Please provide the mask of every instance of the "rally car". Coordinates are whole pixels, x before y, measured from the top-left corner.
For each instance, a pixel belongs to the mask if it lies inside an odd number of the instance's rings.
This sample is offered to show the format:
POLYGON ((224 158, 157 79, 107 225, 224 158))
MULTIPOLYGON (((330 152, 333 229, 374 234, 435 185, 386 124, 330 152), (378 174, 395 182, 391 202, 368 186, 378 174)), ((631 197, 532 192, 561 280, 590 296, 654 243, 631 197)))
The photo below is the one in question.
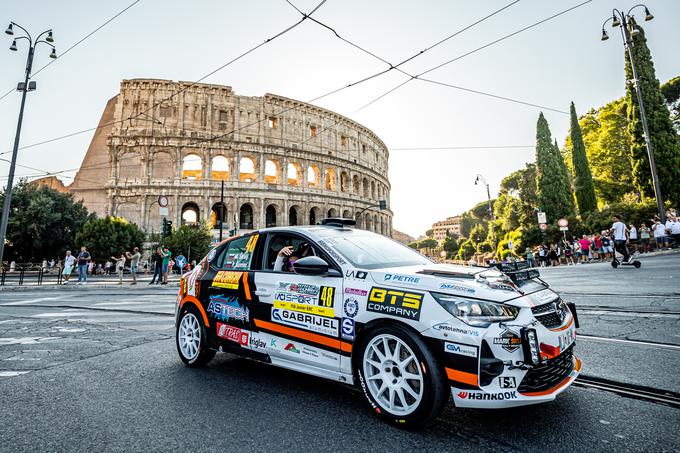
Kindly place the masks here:
POLYGON ((206 365, 218 351, 236 354, 278 366, 360 387, 373 411, 397 424, 419 426, 439 415, 452 396, 455 407, 502 408, 551 401, 573 383, 582 366, 574 352, 576 312, 542 281, 536 270, 511 266, 500 269, 435 263, 415 251, 384 236, 353 228, 351 219, 327 219, 317 226, 268 228, 228 239, 213 248, 194 270, 182 276, 176 307, 176 345, 181 360, 191 368, 206 365))

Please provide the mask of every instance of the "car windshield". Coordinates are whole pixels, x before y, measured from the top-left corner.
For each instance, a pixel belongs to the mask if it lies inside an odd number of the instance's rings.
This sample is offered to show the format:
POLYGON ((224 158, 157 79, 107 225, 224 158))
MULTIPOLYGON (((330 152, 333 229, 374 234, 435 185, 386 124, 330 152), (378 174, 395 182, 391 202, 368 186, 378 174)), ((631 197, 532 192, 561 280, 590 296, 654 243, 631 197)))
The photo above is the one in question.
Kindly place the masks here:
POLYGON ((353 266, 368 269, 372 269, 418 265, 433 264, 430 260, 411 249, 386 237, 377 235, 372 235, 360 236, 353 235, 349 236, 330 238, 324 240, 350 261, 353 266))

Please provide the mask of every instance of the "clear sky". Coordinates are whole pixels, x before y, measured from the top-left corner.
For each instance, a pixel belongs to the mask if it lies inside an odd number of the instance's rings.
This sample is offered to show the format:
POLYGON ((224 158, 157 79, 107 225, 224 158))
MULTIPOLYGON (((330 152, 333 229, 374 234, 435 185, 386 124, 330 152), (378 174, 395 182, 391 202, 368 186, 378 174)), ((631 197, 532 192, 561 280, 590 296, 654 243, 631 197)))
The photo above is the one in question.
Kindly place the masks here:
MULTIPOLYGON (((360 111, 363 105, 407 78, 395 71, 317 102, 320 106, 342 113, 372 129, 390 148, 391 205, 395 228, 417 237, 434 222, 466 210, 486 197, 483 187, 474 185, 475 174, 480 173, 490 182, 493 197, 503 176, 534 159, 535 126, 540 109, 415 80, 360 111), (408 150, 400 148, 529 146, 525 148, 489 149, 408 150)), ((142 77, 194 81, 295 22, 301 16, 283 0, 143 0, 36 76, 38 91, 29 94, 20 145, 28 145, 96 126, 107 100, 117 93, 121 79, 142 77)), ((595 0, 564 15, 460 59, 427 75, 434 80, 565 111, 573 99, 579 114, 624 95, 623 48, 618 30, 609 29, 611 40, 600 42, 601 25, 614 7, 629 8, 636 2, 595 0)), ((315 23, 308 21, 204 81, 232 86, 237 94, 257 96, 270 92, 305 101, 385 68, 385 64, 346 44, 315 23)), ((343 36, 395 64, 513 1, 328 0, 314 16, 334 28, 343 36)), ((130 4, 133 0, 88 1, 76 0, 23 2, 2 0, 0 27, 13 20, 35 34, 53 27, 57 50, 61 52, 130 4)), ((580 3, 584 0, 522 0, 502 12, 404 65, 403 70, 416 74, 580 3)), ((647 2, 656 19, 644 24, 659 79, 663 82, 679 74, 680 0, 651 0, 647 2)), ((93 133, 87 133, 20 151, 18 163, 50 171, 79 167, 93 133)), ((26 42, 19 42, 20 52, 9 52, 11 37, 1 34, 5 46, 0 52, 0 96, 22 79, 26 55, 26 42)), ((11 150, 21 94, 14 92, 0 102, 0 152, 11 150)), ((543 110, 555 137, 562 147, 568 130, 569 115, 543 110)), ((36 53, 35 70, 49 62, 49 49, 45 46, 36 53)), ((301 10, 310 11, 318 2, 314 0, 293 0, 301 10)), ((5 184, 9 165, 0 160, 0 183, 5 184)), ((17 168, 17 175, 36 174, 31 170, 17 168)))

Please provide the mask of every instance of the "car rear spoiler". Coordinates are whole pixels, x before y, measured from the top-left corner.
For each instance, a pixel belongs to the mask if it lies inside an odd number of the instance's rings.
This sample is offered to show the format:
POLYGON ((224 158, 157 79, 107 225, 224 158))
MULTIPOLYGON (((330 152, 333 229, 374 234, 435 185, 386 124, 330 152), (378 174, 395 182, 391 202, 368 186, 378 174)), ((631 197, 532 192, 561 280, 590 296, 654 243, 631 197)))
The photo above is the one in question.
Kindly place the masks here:
POLYGON ((516 285, 524 281, 540 277, 539 271, 535 269, 530 269, 528 264, 525 260, 520 262, 498 263, 489 266, 495 268, 507 275, 516 285))

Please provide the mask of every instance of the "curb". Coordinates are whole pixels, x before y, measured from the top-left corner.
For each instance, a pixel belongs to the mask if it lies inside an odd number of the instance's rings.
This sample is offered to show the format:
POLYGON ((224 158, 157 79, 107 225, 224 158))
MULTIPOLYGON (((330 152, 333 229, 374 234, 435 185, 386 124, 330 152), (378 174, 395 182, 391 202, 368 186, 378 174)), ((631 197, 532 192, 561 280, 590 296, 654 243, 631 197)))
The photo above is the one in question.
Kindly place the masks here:
POLYGON ((132 285, 124 283, 122 285, 106 283, 96 284, 96 283, 85 285, 85 286, 74 284, 67 285, 52 283, 40 285, 22 285, 0 286, 0 293, 5 292, 37 291, 42 290, 75 291, 87 291, 91 288, 98 289, 121 289, 138 290, 144 288, 152 289, 165 288, 179 288, 179 282, 170 282, 166 285, 154 285, 142 284, 132 285))

